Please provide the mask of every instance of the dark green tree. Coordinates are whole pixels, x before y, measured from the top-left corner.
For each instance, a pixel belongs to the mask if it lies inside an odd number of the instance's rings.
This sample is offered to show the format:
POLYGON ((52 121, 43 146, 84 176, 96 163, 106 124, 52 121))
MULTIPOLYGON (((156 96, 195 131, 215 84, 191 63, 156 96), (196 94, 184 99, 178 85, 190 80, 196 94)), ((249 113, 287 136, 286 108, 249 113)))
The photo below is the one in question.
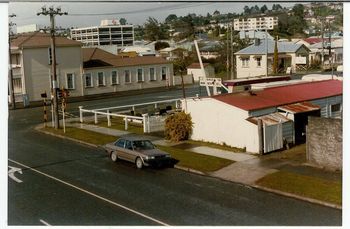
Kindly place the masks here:
POLYGON ((147 40, 152 41, 156 41, 158 40, 167 38, 167 36, 164 25, 160 24, 155 18, 151 17, 149 17, 144 25, 144 38, 147 40))
POLYGON ((127 24, 127 20, 124 18, 120 18, 119 22, 120 22, 121 25, 126 25, 127 24))

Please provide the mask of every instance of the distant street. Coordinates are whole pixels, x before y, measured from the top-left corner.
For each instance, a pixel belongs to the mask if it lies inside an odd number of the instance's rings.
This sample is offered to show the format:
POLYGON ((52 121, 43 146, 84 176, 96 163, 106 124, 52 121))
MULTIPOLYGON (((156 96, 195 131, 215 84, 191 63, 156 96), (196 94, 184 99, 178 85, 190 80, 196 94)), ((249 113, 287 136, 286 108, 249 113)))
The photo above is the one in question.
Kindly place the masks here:
MULTIPOLYGON (((124 162, 112 163, 103 150, 90 147, 37 132, 32 127, 42 122, 42 107, 34 108, 13 110, 9 114, 9 134, 8 171, 10 171, 8 185, 8 224, 12 226, 27 225, 50 225, 54 226, 75 225, 105 226, 132 225, 179 225, 266 226, 296 226, 300 225, 321 226, 341 226, 341 211, 257 190, 237 184, 194 174, 175 169, 149 169, 137 170, 134 165, 124 162)), ((182 97, 182 91, 178 89, 150 94, 127 96, 98 100, 73 103, 68 105, 68 112, 78 116, 78 106, 89 108, 97 108, 177 98, 182 97)), ((199 93, 198 86, 185 89, 188 97, 199 93)), ((206 92, 203 87, 201 93, 206 92)))

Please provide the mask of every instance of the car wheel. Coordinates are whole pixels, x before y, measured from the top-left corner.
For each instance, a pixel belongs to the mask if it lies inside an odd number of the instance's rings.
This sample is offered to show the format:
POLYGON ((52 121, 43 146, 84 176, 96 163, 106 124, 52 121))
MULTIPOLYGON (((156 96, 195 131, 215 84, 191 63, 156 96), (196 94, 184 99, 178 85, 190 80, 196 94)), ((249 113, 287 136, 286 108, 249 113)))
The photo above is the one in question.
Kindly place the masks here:
POLYGON ((110 156, 112 161, 115 162, 118 160, 118 157, 116 152, 112 152, 110 156))
POLYGON ((136 159, 135 163, 137 168, 140 169, 143 167, 143 162, 141 158, 140 157, 136 158, 136 159))

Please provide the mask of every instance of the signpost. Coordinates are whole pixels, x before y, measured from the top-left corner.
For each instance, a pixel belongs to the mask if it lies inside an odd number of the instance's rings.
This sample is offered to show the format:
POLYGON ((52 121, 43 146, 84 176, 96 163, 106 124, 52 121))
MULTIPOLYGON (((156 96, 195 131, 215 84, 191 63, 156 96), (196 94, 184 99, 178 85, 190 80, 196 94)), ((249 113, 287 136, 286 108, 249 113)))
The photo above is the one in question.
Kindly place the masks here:
POLYGON ((46 129, 47 125, 47 116, 46 101, 47 95, 46 90, 45 92, 41 94, 41 98, 43 98, 44 115, 44 126, 46 129))

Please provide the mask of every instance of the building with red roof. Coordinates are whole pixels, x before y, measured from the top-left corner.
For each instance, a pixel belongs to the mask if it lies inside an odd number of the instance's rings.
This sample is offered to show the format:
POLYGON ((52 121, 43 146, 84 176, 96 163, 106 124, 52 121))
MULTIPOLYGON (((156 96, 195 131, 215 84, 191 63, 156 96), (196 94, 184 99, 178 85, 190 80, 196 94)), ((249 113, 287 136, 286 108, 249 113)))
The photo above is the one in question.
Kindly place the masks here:
POLYGON ((324 81, 308 82, 283 86, 278 86, 256 91, 250 91, 235 93, 217 95, 212 97, 189 99, 187 100, 187 110, 191 115, 194 124, 191 138, 194 140, 199 140, 221 144, 225 144, 233 147, 244 148, 249 152, 256 153, 264 153, 273 151, 282 148, 285 143, 293 144, 297 144, 305 142, 305 129, 307 124, 308 116, 317 116, 331 118, 341 118, 342 114, 342 81, 334 80, 326 80, 324 81))

